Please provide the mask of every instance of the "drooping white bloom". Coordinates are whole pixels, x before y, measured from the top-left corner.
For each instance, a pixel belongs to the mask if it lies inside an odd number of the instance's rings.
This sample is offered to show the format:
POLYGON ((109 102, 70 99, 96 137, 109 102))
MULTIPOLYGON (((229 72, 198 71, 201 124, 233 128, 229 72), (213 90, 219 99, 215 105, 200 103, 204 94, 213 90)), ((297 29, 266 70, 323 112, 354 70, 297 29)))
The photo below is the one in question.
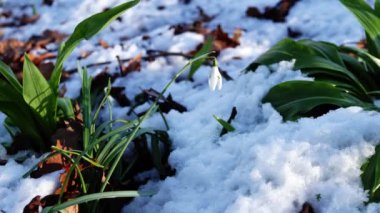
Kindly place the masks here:
POLYGON ((222 86, 222 77, 219 71, 217 64, 215 64, 212 68, 211 75, 210 73, 209 80, 209 87, 211 91, 213 91, 217 88, 219 90, 221 90, 222 86))

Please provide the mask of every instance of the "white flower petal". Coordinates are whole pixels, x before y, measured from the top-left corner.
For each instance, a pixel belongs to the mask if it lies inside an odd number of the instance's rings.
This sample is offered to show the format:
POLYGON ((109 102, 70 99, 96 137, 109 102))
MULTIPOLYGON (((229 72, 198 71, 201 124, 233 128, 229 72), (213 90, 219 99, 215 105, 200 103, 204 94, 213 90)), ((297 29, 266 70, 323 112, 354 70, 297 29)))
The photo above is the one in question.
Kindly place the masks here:
POLYGON ((220 74, 219 72, 217 84, 217 89, 220 90, 222 89, 222 76, 220 74))
POLYGON ((216 87, 216 84, 214 80, 213 82, 211 78, 209 78, 209 79, 209 89, 212 91, 214 91, 216 87))
POLYGON ((220 76, 219 70, 217 66, 214 66, 209 77, 209 87, 211 91, 214 91, 216 88, 217 87, 220 76))

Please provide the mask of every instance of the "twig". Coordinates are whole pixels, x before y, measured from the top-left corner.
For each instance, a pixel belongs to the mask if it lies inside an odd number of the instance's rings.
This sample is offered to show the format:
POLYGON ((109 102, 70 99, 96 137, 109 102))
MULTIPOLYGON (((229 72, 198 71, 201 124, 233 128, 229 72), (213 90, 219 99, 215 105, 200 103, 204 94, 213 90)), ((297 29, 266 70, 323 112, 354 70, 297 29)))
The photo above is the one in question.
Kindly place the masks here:
MULTIPOLYGON (((192 55, 188 54, 173 52, 168 52, 157 50, 148 50, 148 55, 141 58, 143 60, 150 60, 161 57, 176 56, 178 56, 183 57, 188 59, 192 58, 192 55)), ((89 68, 94 67, 108 65, 114 62, 115 61, 104 61, 106 62, 102 62, 85 65, 85 67, 89 68)), ((117 59, 119 64, 119 69, 121 65, 121 64, 127 62, 131 61, 134 58, 121 59, 117 55, 117 59)), ((71 74, 77 71, 76 67, 75 69, 66 70, 67 73, 71 74)))

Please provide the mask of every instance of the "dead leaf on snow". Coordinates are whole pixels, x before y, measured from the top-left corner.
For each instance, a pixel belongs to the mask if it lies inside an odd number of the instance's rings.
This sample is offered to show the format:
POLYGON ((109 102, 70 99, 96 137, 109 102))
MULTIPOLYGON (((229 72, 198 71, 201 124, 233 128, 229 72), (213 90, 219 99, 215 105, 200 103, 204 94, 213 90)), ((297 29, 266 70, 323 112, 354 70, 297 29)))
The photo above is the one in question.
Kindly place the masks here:
POLYGON ((209 34, 214 38, 213 46, 213 50, 217 52, 217 53, 227 48, 233 48, 237 47, 240 43, 239 41, 241 33, 241 30, 239 29, 236 30, 233 38, 230 38, 227 33, 223 31, 222 27, 219 24, 218 27, 209 34))
MULTIPOLYGON (((141 67, 141 63, 142 55, 140 54, 138 54, 131 60, 129 62, 127 65, 127 66, 122 65, 122 64, 120 65, 121 71, 121 75, 124 76, 125 76, 131 72, 138 71, 140 71, 141 67)), ((120 59, 119 62, 120 64, 120 59)))
POLYGON ((310 203, 306 202, 305 202, 302 207, 302 211, 301 209, 300 213, 314 213, 314 210, 310 203))
POLYGON ((259 11, 256 7, 251 7, 247 8, 246 12, 246 16, 261 19, 266 19, 271 20, 275 22, 285 22, 287 16, 290 10, 299 0, 281 0, 281 1, 277 3, 274 7, 266 7, 264 12, 263 13, 259 11))
POLYGON ((38 196, 34 197, 25 207, 24 206, 23 213, 39 213, 39 208, 41 205, 41 196, 38 196))
POLYGON ((99 39, 99 45, 103 47, 105 49, 109 48, 110 46, 105 40, 101 39, 99 39))

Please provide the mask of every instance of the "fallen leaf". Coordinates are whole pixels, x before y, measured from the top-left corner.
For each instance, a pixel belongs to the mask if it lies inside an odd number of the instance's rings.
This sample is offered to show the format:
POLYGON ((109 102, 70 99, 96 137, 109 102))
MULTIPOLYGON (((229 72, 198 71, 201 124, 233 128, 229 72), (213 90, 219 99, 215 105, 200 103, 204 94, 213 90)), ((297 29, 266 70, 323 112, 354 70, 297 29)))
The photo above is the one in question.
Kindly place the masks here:
POLYGON ((51 138, 52 141, 55 141, 57 147, 66 150, 81 150, 82 148, 82 138, 83 124, 79 121, 72 119, 64 121, 64 126, 60 128, 58 128, 51 138))
POLYGON ((174 35, 178 35, 183 33, 186 32, 194 32, 196 33, 205 35, 206 34, 209 32, 205 27, 204 29, 203 22, 199 21, 196 21, 191 24, 180 24, 171 26, 169 29, 174 29, 174 35))
POLYGON ((53 172, 58 171, 62 169, 64 164, 64 160, 62 156, 59 154, 57 154, 52 157, 48 158, 47 160, 42 163, 39 164, 37 169, 30 174, 30 177, 33 178, 37 178, 41 177, 46 174, 52 173, 53 172))
POLYGON ((104 40, 103 39, 99 39, 99 45, 103 47, 105 49, 109 48, 110 47, 108 43, 104 40))
POLYGON ((302 207, 302 211, 301 209, 300 213, 314 213, 314 210, 310 203, 306 202, 305 202, 302 207))
POLYGON ((221 51, 227 48, 234 48, 241 44, 239 40, 241 35, 241 30, 239 29, 235 30, 234 37, 232 38, 229 37, 227 33, 223 31, 222 27, 219 24, 218 27, 209 34, 214 38, 213 49, 213 50, 217 52, 217 54, 221 51))
MULTIPOLYGON (((38 66, 46 60, 53 59, 57 56, 54 53, 47 51, 37 54, 35 50, 45 49, 48 44, 62 42, 66 35, 60 33, 56 31, 45 30, 42 35, 38 36, 33 36, 26 42, 15 39, 7 39, 0 42, 0 58, 5 64, 9 65, 20 81, 22 79, 22 75, 23 57, 25 52, 28 52, 30 57, 34 63, 38 66), (33 54, 30 53, 33 52, 33 54)), ((44 76, 49 76, 46 72, 44 76)))
POLYGON ((256 7, 251 7, 247 8, 246 12, 246 16, 261 19, 266 19, 271 20, 275 22, 285 22, 287 16, 290 10, 299 0, 281 0, 281 1, 277 3, 274 7, 266 7, 264 13, 260 12, 256 7))
MULTIPOLYGON (((125 76, 131 72, 136 71, 140 71, 141 67, 141 63, 142 55, 140 54, 139 54, 133 58, 133 59, 129 61, 128 65, 124 67, 121 63, 121 75, 124 76, 125 76)), ((120 59, 119 62, 120 64, 120 59)))
POLYGON ((1 159, 0 160, 0 166, 3 166, 7 164, 7 160, 1 159))
POLYGON ((40 16, 39 14, 34 14, 36 15, 27 16, 29 15, 24 15, 18 20, 19 22, 18 26, 23 26, 28 24, 32 24, 39 20, 40 16))
POLYGON ((293 38, 297 38, 301 36, 302 34, 301 32, 294 30, 289 27, 287 29, 288 37, 293 38))
POLYGON ((79 60, 87 58, 89 56, 94 52, 92 51, 81 51, 79 56, 78 59, 79 60))
POLYGON ((54 0, 43 0, 43 4, 45 5, 52 6, 52 5, 54 2, 54 0))
POLYGON ((33 198, 24 208, 23 213, 39 213, 39 208, 41 205, 41 196, 37 196, 33 198))
POLYGON ((46 79, 50 79, 52 72, 54 68, 54 64, 51 62, 44 63, 46 62, 42 63, 41 62, 38 66, 38 68, 46 79))
POLYGON ((11 10, 2 10, 4 11, 0 12, 0 17, 8 18, 12 16, 12 14, 13 14, 11 10))
POLYGON ((365 49, 367 48, 367 43, 366 39, 362 39, 358 42, 357 43, 356 45, 358 48, 365 49))
POLYGON ((125 94, 125 88, 123 87, 112 87, 111 90, 110 95, 117 101, 119 105, 123 107, 130 106, 131 104, 130 100, 129 100, 125 94))
MULTIPOLYGON (((158 105, 162 113, 167 113, 171 110, 175 110, 181 113, 188 111, 186 110, 188 109, 184 106, 173 100, 172 96, 169 94, 167 98, 163 97, 158 101, 158 105)), ((143 100, 138 102, 140 102, 139 105, 140 105, 150 100, 151 101, 155 101, 159 96, 159 92, 153 89, 149 89, 147 90, 143 90, 143 93, 139 95, 144 98, 142 99, 143 100)))

